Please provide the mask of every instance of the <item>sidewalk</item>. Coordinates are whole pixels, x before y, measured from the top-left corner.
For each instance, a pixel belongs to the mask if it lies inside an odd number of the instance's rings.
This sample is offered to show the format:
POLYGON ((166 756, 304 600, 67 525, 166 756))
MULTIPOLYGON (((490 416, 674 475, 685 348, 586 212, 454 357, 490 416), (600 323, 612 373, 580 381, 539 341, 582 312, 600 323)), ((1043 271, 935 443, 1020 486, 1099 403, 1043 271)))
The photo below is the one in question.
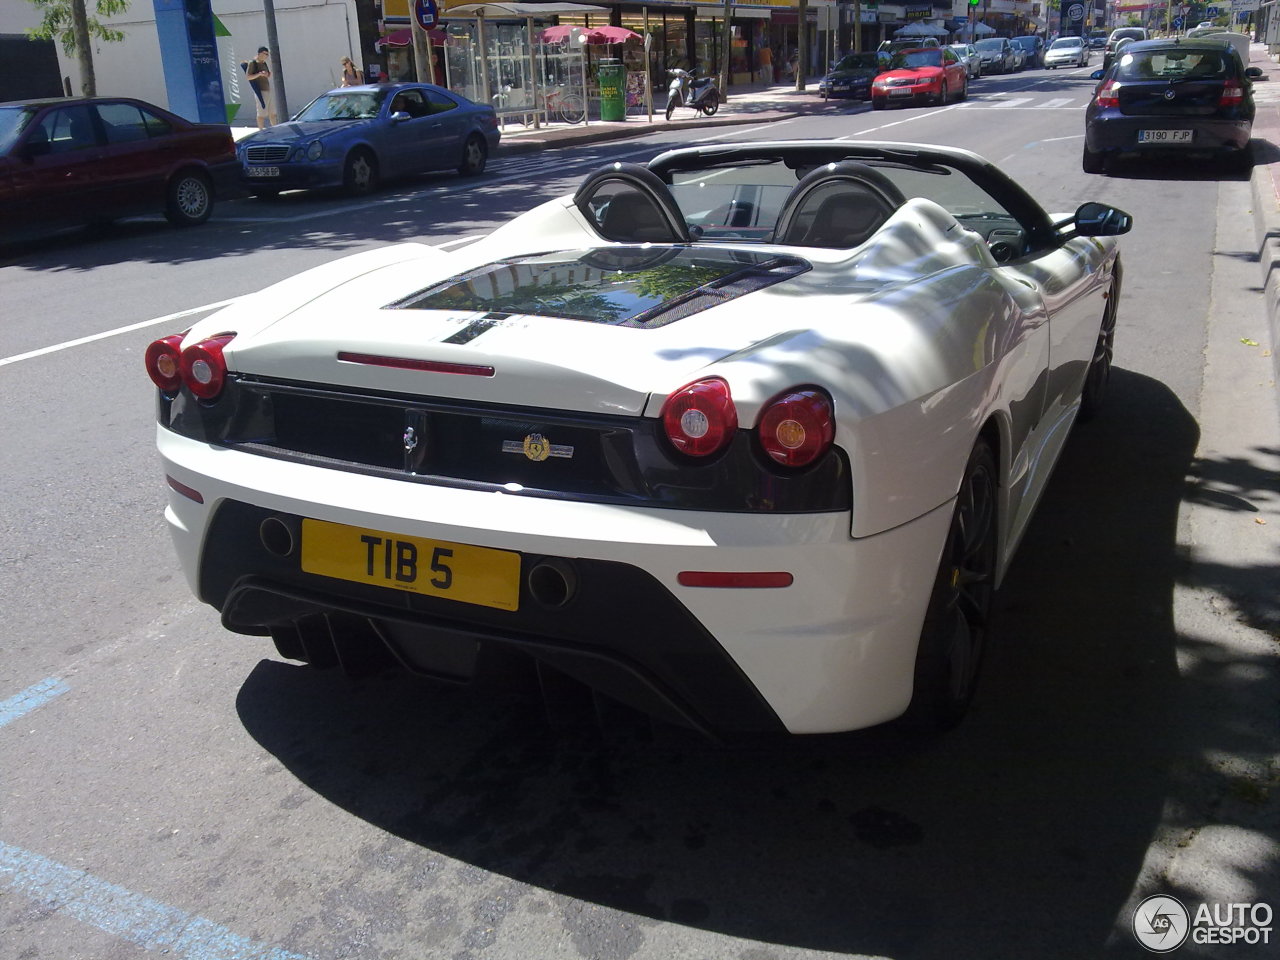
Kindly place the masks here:
MULTIPOLYGON (((651 123, 646 113, 630 113, 624 122, 606 122, 593 120, 586 124, 544 123, 538 128, 517 123, 507 123, 502 130, 501 154, 508 155, 530 152, 549 146, 560 147, 637 137, 660 130, 665 126, 698 128, 774 122, 815 113, 829 113, 840 108, 821 99, 817 92, 818 80, 809 81, 805 92, 796 92, 793 84, 773 85, 735 86, 713 117, 705 117, 686 107, 677 108, 670 122, 665 119, 665 97, 659 93, 654 94, 654 113, 651 123)), ((849 100, 838 102, 858 106, 862 102, 849 100)))
POLYGON ((1268 54, 1265 44, 1251 44, 1249 66, 1260 68, 1266 76, 1254 84, 1256 111, 1253 133, 1254 165, 1251 182, 1253 197, 1253 222, 1271 337, 1270 342, 1274 380, 1280 383, 1280 255, 1280 65, 1268 54))
MULTIPOLYGON (((841 109, 839 104, 856 107, 865 105, 862 101, 850 100, 829 103, 818 96, 818 78, 809 81, 805 92, 797 92, 792 84, 734 86, 714 117, 705 117, 686 107, 678 108, 669 124, 687 128, 696 128, 772 122, 815 113, 829 113, 841 109)), ((665 95, 655 91, 652 123, 646 113, 629 113, 625 122, 609 122, 592 120, 585 124, 543 123, 537 128, 508 120, 502 127, 499 150, 502 155, 516 155, 552 146, 559 147, 623 139, 646 135, 668 124, 664 114, 665 95)), ((232 126, 232 136, 237 141, 257 131, 256 127, 232 126)))

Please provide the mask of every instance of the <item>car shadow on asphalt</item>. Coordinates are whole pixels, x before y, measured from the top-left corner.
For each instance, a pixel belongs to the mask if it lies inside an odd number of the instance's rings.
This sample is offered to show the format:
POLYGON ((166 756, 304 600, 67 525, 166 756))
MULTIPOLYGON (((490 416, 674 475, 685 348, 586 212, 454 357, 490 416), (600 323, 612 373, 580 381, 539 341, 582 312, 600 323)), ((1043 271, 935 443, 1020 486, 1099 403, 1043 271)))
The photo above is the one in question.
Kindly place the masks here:
MULTIPOLYGON (((1189 773, 1212 750, 1230 750, 1215 727, 1192 722, 1182 707, 1187 681, 1179 676, 1172 596, 1187 567, 1176 546, 1177 517, 1198 438, 1197 424, 1170 390, 1151 378, 1117 369, 1109 407, 1098 421, 1075 428, 1002 591, 995 640, 977 705, 963 726, 938 742, 912 745, 882 731, 726 750, 693 741, 603 743, 588 732, 551 734, 533 702, 389 675, 358 681, 266 659, 247 676, 236 702, 245 729, 308 789, 414 847, 364 859, 361 896, 397 899, 449 894, 453 873, 479 867, 499 887, 500 913, 483 919, 499 941, 507 914, 555 911, 583 955, 630 955, 646 925, 582 910, 584 903, 770 944, 907 958, 1083 957, 1100 955, 1116 927, 1168 806, 1179 804, 1189 773)), ((1108 953, 1139 951, 1123 937, 1108 953)))
MULTIPOLYGON (((1106 171, 1108 177, 1120 179, 1162 181, 1250 181, 1252 170, 1241 165, 1233 165, 1235 161, 1204 157, 1159 156, 1108 160, 1106 171)), ((1251 142, 1252 164, 1259 165, 1280 159, 1280 151, 1267 141, 1255 137, 1251 142)))

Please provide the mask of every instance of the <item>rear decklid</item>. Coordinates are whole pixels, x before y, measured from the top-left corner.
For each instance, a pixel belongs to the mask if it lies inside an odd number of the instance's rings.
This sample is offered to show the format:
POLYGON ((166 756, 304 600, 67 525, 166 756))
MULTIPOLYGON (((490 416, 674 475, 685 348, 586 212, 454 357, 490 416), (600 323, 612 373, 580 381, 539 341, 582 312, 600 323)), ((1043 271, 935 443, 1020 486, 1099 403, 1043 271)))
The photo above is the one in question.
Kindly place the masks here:
POLYGON ((611 247, 514 258, 486 264, 420 288, 404 283, 405 264, 368 272, 229 345, 226 356, 233 372, 255 378, 597 413, 640 415, 651 391, 675 388, 696 371, 796 322, 775 304, 752 310, 744 297, 810 270, 808 261, 760 251, 674 247, 611 247))

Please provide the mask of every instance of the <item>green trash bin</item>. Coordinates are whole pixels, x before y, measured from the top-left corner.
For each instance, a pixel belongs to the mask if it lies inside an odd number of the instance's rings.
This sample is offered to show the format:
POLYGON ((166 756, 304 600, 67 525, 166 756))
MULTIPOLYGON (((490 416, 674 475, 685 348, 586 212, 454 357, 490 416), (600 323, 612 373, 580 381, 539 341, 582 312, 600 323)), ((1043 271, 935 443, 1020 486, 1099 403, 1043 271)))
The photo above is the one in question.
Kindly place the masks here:
POLYGON ((601 103, 600 120, 608 122, 624 121, 626 116, 625 91, 625 69, 620 58, 603 58, 599 61, 598 76, 601 103))

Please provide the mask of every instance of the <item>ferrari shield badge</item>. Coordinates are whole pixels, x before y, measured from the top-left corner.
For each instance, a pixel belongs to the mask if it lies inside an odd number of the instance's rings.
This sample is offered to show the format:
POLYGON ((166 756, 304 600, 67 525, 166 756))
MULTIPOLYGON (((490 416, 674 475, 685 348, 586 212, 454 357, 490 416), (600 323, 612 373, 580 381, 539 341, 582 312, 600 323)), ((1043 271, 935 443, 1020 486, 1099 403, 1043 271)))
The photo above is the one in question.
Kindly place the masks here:
POLYGON ((530 460, 537 462, 547 459, 550 453, 550 445, 541 434, 530 434, 523 439, 523 453, 530 460))
POLYGON ((574 450, 572 446, 553 444, 543 435, 535 433, 524 436, 523 441, 508 440, 503 442, 502 449, 504 453, 521 453, 528 459, 535 462, 542 462, 550 457, 563 458, 572 458, 574 450))

